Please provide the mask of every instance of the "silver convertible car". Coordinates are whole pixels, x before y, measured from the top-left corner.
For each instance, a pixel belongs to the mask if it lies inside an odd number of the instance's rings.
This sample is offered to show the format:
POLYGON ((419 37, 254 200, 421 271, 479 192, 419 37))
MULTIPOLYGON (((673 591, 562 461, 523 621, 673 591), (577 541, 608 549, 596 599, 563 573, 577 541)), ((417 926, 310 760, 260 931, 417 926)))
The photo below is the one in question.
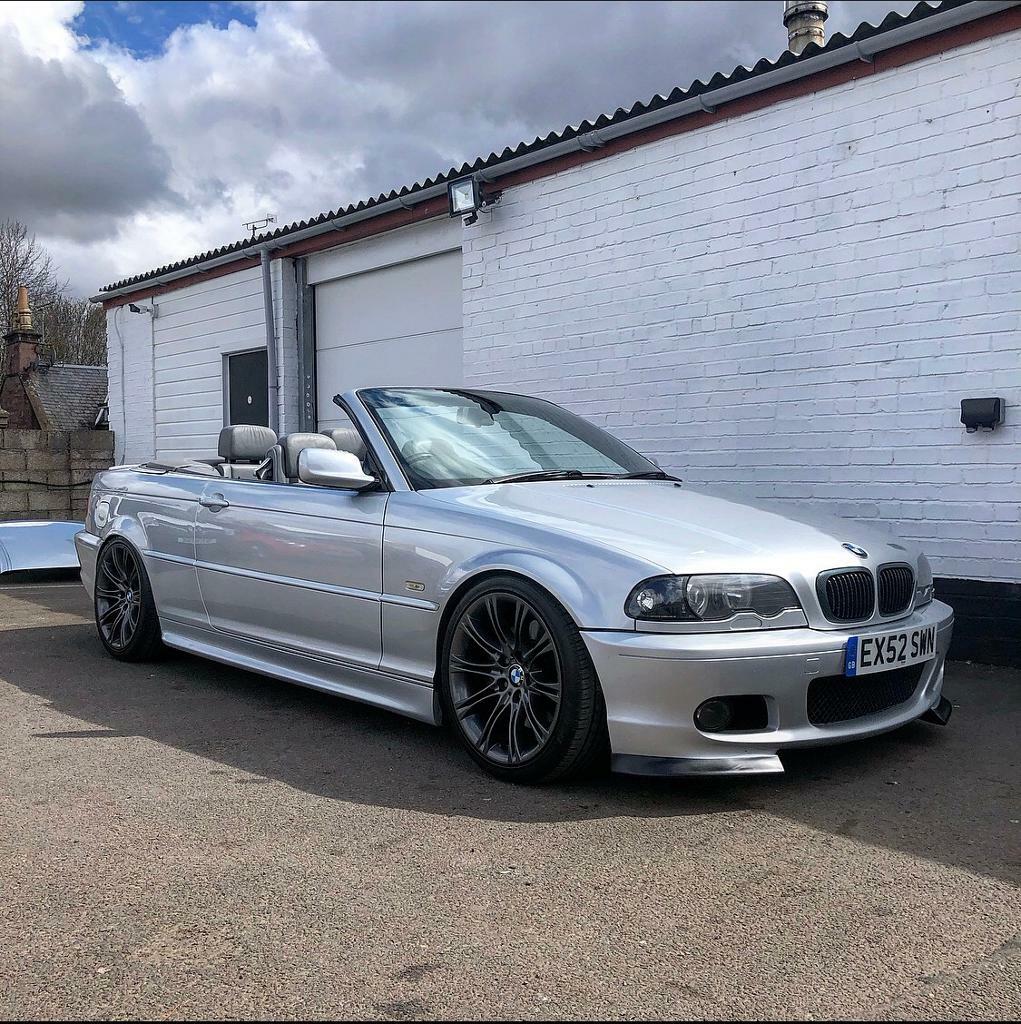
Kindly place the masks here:
POLYGON ((218 459, 112 468, 95 478, 85 529, 75 537, 85 585, 93 596, 99 636, 112 657, 130 661, 154 657, 164 645, 451 727, 470 755, 489 772, 509 781, 536 782, 572 776, 607 764, 624 773, 678 775, 782 771, 782 750, 870 736, 919 718, 945 723, 951 706, 940 692, 954 615, 934 597, 931 567, 917 549, 850 521, 775 511, 691 490, 606 432, 548 401, 485 390, 371 387, 335 397, 348 425, 331 431, 277 436, 263 427, 233 426, 221 432, 218 459))

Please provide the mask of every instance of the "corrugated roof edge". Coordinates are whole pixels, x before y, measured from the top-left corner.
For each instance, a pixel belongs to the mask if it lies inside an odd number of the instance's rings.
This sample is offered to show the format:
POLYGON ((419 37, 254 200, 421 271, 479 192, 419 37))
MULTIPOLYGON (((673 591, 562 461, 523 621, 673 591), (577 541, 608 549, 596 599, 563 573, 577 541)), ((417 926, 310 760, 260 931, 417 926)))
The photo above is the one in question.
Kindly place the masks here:
MULTIPOLYGON (((532 154, 609 126, 623 123, 715 90, 797 64, 955 9, 973 5, 989 7, 978 0, 947 0, 934 4, 922 0, 905 16, 891 11, 878 26, 863 21, 850 37, 837 32, 821 47, 811 42, 799 56, 785 50, 774 62, 764 57, 750 69, 740 66, 727 75, 717 71, 706 83, 696 79, 687 89, 675 88, 666 96, 657 95, 647 102, 637 101, 629 109, 619 108, 613 112, 549 134, 473 161, 408 186, 328 212, 210 250, 192 257, 133 276, 103 287, 95 299, 102 300, 106 293, 117 291, 220 258, 278 241, 286 241, 290 236, 416 194, 470 174, 488 170, 513 159, 532 154)), ((1012 3, 994 5, 1006 10, 1012 3)))

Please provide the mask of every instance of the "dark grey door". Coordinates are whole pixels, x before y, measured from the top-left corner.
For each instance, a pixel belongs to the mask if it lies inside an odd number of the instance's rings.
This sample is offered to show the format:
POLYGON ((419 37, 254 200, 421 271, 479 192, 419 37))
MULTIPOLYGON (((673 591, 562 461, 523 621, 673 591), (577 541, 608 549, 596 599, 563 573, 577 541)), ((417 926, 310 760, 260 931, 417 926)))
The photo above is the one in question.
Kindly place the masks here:
POLYGON ((226 359, 227 369, 229 425, 244 424, 268 426, 268 375, 267 352, 263 350, 228 355, 226 359))

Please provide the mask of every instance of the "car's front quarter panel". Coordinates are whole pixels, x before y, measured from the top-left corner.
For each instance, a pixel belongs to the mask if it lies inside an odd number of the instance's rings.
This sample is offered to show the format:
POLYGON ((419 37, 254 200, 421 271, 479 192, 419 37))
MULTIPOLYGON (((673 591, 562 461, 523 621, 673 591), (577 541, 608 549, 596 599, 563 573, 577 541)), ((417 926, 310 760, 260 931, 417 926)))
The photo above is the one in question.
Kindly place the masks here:
POLYGON ((509 573, 534 581, 560 602, 582 630, 634 630, 635 622, 624 614, 624 602, 632 587, 646 577, 663 572, 662 566, 571 534, 488 516, 431 498, 429 492, 406 492, 392 494, 386 513, 383 562, 383 667, 432 682, 435 674, 438 628, 449 602, 469 581, 493 573, 509 573))

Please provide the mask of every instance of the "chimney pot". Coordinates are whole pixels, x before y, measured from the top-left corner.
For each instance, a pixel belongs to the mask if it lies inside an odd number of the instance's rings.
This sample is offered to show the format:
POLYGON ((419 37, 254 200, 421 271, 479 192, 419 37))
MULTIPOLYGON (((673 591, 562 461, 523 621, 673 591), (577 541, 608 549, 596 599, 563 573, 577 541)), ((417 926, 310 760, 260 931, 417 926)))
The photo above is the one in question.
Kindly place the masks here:
POLYGON ((823 0, 785 0, 785 5, 783 21, 788 30, 789 39, 788 50, 797 55, 801 54, 809 43, 815 43, 821 47, 825 42, 824 24, 828 17, 828 3, 823 0))
POLYGON ((19 376, 33 367, 38 361, 38 345, 42 335, 33 329, 32 316, 27 286, 18 286, 17 305, 14 326, 4 335, 5 349, 5 363, 4 370, 6 376, 19 376))

